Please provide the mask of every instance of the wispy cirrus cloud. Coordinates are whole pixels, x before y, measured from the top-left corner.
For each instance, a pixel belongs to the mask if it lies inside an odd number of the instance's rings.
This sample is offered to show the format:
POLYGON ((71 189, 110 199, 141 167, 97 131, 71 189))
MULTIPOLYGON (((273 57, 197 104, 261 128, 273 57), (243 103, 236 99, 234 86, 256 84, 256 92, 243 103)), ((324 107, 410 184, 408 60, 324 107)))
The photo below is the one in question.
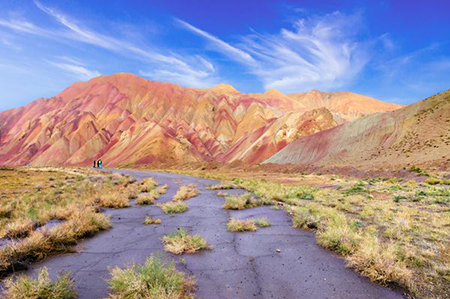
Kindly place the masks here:
POLYGON ((100 76, 101 75, 99 71, 89 69, 84 66, 76 60, 71 58, 65 57, 61 60, 67 60, 65 61, 52 61, 46 60, 46 62, 58 68, 71 74, 76 78, 80 80, 88 80, 94 77, 100 76))
POLYGON ((292 30, 283 28, 276 34, 261 34, 254 31, 251 35, 241 36, 242 43, 236 45, 232 45, 186 22, 178 20, 188 30, 206 39, 213 44, 215 50, 245 65, 251 73, 255 74, 262 82, 266 88, 276 88, 286 92, 291 92, 315 88, 326 89, 338 88, 350 83, 363 68, 368 60, 364 42, 358 42, 356 29, 360 20, 359 14, 347 15, 336 12, 324 16, 301 19, 295 22, 292 30))
MULTIPOLYGON (((61 38, 87 44, 126 56, 144 62, 143 69, 148 69, 152 71, 141 71, 148 77, 155 80, 168 81, 184 85, 193 86, 209 84, 218 84, 219 80, 212 63, 205 58, 198 55, 187 55, 184 53, 174 53, 173 51, 158 49, 148 46, 144 47, 136 45, 131 41, 125 40, 95 31, 84 26, 80 26, 78 22, 72 18, 54 9, 44 5, 38 1, 33 1, 37 7, 62 26, 61 28, 44 28, 33 23, 23 19, 18 20, 14 19, 8 20, 0 19, 0 26, 8 28, 16 32, 48 38, 56 39, 61 38)), ((63 64, 58 62, 59 68, 86 78, 97 71, 90 71, 85 65, 82 70, 79 65, 67 63, 63 64)))
POLYGON ((256 63, 251 55, 244 51, 232 46, 229 44, 221 40, 217 37, 205 31, 195 27, 188 23, 179 19, 175 19, 176 22, 186 29, 209 40, 216 50, 234 59, 239 60, 243 62, 251 64, 256 63))

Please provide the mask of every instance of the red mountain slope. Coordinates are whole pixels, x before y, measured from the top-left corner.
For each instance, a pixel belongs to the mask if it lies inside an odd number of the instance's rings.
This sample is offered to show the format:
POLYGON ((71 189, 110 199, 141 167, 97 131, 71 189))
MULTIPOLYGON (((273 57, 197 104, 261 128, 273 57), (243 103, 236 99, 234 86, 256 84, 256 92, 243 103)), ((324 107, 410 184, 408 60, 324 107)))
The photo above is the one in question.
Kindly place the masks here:
POLYGON ((344 166, 351 165, 362 169, 385 168, 398 169, 402 167, 422 166, 431 167, 449 167, 450 159, 450 91, 446 91, 409 106, 395 111, 373 114, 325 131, 295 141, 267 160, 265 163, 314 165, 319 166, 344 166))
MULTIPOLYGON (((222 84, 209 89, 184 88, 174 84, 153 82, 131 74, 117 74, 95 78, 87 82, 76 83, 51 99, 39 99, 24 107, 0 112, 0 165, 90 165, 94 159, 102 158, 108 167, 127 163, 138 164, 154 162, 170 163, 206 161, 232 162, 239 160, 249 163, 258 163, 269 157, 294 140, 335 126, 346 118, 351 118, 355 113, 335 105, 315 104, 272 90, 262 94, 250 94, 240 93, 230 86, 222 84)), ((397 109, 398 105, 369 100, 365 97, 352 94, 354 101, 364 108, 359 113, 397 109), (371 107, 368 111, 365 103, 371 107)), ((339 95, 335 95, 333 99, 338 102, 339 95)))

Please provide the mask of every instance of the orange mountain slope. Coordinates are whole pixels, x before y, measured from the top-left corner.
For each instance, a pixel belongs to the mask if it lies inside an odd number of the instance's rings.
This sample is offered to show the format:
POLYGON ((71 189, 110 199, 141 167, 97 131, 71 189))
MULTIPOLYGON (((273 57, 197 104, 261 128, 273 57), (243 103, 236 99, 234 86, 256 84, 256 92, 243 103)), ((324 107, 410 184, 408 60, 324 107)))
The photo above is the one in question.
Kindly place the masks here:
POLYGON ((450 91, 446 91, 428 98, 420 102, 392 112, 376 113, 302 139, 295 141, 267 160, 264 163, 315 165, 313 166, 345 166, 350 165, 364 169, 373 168, 388 168, 397 169, 401 167, 424 166, 432 167, 436 166, 443 167, 450 165, 450 91))
POLYGON ((321 93, 313 91, 318 102, 314 103, 308 96, 292 96, 273 90, 260 94, 247 94, 239 92, 229 85, 221 84, 209 89, 201 89, 182 87, 174 84, 153 82, 132 74, 116 74, 94 78, 87 82, 77 82, 51 99, 39 99, 24 107, 0 112, 0 165, 90 165, 94 159, 102 158, 108 166, 157 162, 170 163, 208 161, 258 163, 268 158, 294 140, 333 127, 346 120, 368 113, 395 109, 401 106, 386 103, 351 93, 351 101, 340 106, 338 98, 347 99, 346 93, 321 93), (333 94, 331 102, 328 94, 333 94))

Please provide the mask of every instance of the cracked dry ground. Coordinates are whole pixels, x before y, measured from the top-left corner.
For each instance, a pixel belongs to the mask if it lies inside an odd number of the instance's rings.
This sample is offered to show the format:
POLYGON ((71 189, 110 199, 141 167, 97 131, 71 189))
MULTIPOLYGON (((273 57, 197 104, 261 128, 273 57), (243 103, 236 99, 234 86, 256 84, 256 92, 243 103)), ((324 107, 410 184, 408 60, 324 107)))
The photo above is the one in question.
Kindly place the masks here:
MULTIPOLYGON (((106 211, 111 217, 113 228, 81 243, 77 246, 77 253, 56 256, 34 265, 26 273, 34 276, 41 267, 47 266, 53 276, 62 271, 71 271, 80 298, 105 298, 108 294, 108 287, 105 281, 109 276, 108 268, 133 262, 142 263, 152 252, 163 251, 162 237, 182 227, 194 234, 201 234, 215 249, 194 254, 186 254, 181 256, 185 261, 180 263, 180 257, 168 254, 176 263, 178 269, 196 277, 197 281, 197 298, 344 298, 403 298, 400 294, 371 282, 346 267, 343 260, 316 244, 313 233, 291 228, 291 218, 281 210, 274 210, 269 207, 261 207, 238 211, 230 211, 220 208, 225 199, 216 196, 217 191, 205 190, 206 186, 217 184, 217 181, 175 174, 128 170, 110 170, 134 176, 138 180, 151 176, 160 184, 168 184, 169 190, 156 201, 160 203, 170 201, 180 185, 196 184, 201 191, 200 195, 186 201, 190 208, 186 213, 165 215, 157 205, 143 206, 134 205, 130 208, 106 211), (273 226, 252 232, 234 233, 227 231, 227 223, 230 217, 237 218, 260 217, 266 216, 273 226), (141 223, 147 215, 163 219, 161 225, 145 225, 141 223)), ((242 190, 225 190, 232 194, 242 193, 242 190)))

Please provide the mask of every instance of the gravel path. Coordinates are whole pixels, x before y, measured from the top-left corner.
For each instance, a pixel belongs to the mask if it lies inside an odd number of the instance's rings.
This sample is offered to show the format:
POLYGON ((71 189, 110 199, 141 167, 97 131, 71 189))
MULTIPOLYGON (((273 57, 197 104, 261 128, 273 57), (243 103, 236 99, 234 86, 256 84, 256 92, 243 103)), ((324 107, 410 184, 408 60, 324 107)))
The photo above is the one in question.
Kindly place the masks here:
MULTIPOLYGON (((182 255, 186 263, 180 263, 180 256, 167 255, 177 261, 177 268, 185 272, 197 276, 197 298, 295 298, 310 299, 331 298, 381 298, 385 299, 404 298, 401 294, 370 282, 345 266, 345 261, 316 244, 313 233, 292 228, 290 217, 281 210, 274 210, 269 207, 261 207, 240 211, 228 211, 221 208, 224 199, 216 196, 217 191, 205 190, 206 186, 218 183, 217 181, 175 174, 130 170, 110 170, 130 175, 139 180, 151 176, 160 184, 169 184, 168 192, 160 197, 157 202, 168 202, 181 185, 196 184, 201 191, 200 195, 187 201, 190 209, 183 214, 166 215, 155 205, 141 207, 134 205, 130 208, 106 211, 111 217, 113 227, 109 230, 79 243, 77 253, 60 255, 45 260, 30 267, 26 274, 34 275, 43 265, 49 268, 51 275, 55 275, 60 271, 72 271, 80 298, 107 298, 108 290, 105 280, 109 277, 108 268, 132 262, 142 263, 152 252, 163 251, 161 237, 182 227, 194 234, 202 234, 215 249, 191 255, 182 255), (273 226, 259 229, 255 232, 237 233, 228 232, 226 225, 230 217, 239 218, 256 217, 268 217, 273 226), (142 222, 147 215, 163 219, 161 225, 143 225, 142 222)), ((242 193, 242 190, 225 190, 229 193, 242 193)))

